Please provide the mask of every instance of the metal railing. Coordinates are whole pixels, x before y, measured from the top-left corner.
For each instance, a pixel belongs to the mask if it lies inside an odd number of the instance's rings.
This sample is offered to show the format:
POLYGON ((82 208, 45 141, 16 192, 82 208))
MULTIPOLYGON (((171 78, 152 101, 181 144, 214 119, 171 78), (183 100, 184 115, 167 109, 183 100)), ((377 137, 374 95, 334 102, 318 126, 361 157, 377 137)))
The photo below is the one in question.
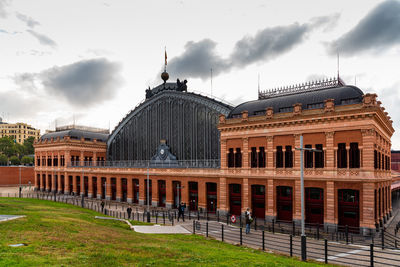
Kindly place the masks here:
POLYGON ((75 161, 68 163, 67 167, 77 167, 100 168, 149 168, 147 167, 154 168, 220 168, 220 159, 209 159, 207 160, 188 160, 166 161, 150 161, 146 160, 124 161, 99 161, 95 162, 91 161, 75 161))

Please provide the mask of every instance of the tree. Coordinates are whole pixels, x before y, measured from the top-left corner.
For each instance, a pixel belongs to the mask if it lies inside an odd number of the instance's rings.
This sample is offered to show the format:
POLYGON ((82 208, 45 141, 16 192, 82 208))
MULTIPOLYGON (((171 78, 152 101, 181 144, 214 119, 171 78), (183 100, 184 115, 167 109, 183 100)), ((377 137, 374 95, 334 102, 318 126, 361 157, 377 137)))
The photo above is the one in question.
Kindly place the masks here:
POLYGON ((34 153, 34 149, 33 144, 35 140, 35 138, 33 137, 29 137, 26 139, 25 140, 23 144, 24 150, 24 155, 33 155, 34 153))
POLYGON ((33 164, 33 158, 29 156, 23 156, 21 160, 21 163, 25 165, 28 165, 33 164))
POLYGON ((15 144, 12 138, 5 136, 7 137, 4 137, 0 138, 0 152, 1 152, 8 157, 10 157, 17 154, 16 153, 15 144))
POLYGON ((12 156, 10 157, 11 165, 20 165, 20 161, 18 157, 16 156, 12 156))
POLYGON ((6 155, 2 154, 0 154, 0 165, 7 165, 8 161, 8 159, 6 155))

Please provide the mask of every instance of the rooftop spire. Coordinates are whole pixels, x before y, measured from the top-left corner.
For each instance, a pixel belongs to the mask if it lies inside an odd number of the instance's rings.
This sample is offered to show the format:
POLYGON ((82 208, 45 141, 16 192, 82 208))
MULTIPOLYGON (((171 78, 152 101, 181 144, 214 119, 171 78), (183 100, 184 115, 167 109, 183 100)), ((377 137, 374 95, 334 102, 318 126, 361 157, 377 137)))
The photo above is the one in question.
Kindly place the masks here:
POLYGON ((164 86, 165 88, 165 84, 168 79, 169 79, 169 75, 166 71, 167 63, 167 57, 166 46, 165 48, 165 62, 164 71, 161 75, 161 77, 164 82, 164 86))

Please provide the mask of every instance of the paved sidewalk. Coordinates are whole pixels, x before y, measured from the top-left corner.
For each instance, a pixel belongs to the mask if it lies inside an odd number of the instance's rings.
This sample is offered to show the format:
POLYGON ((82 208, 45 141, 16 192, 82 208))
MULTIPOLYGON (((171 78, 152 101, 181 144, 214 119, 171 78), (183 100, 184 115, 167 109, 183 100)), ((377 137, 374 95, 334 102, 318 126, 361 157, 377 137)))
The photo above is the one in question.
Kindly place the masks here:
POLYGON ((133 226, 133 227, 135 231, 140 233, 155 234, 190 234, 191 232, 187 230, 183 227, 179 225, 171 226, 167 226, 155 225, 153 226, 133 226))
POLYGON ((8 221, 11 220, 18 219, 26 216, 22 215, 0 215, 0 222, 8 221))

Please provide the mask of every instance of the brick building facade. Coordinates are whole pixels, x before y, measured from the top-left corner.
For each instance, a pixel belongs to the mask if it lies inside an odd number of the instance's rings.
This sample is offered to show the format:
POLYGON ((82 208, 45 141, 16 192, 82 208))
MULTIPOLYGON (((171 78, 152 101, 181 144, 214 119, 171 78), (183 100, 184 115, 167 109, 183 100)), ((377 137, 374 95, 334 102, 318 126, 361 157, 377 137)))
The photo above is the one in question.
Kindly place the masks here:
MULTIPOLYGON (((391 213, 391 182, 390 159, 391 137, 394 131, 390 118, 374 94, 364 94, 359 88, 343 85, 341 79, 327 81, 261 93, 258 100, 247 102, 233 108, 193 94, 179 88, 149 92, 149 98, 121 121, 109 138, 78 131, 73 139, 71 131, 44 136, 35 145, 35 185, 37 189, 66 194, 82 194, 86 196, 142 204, 147 203, 147 176, 150 180, 149 201, 152 206, 173 207, 183 200, 192 211, 201 208, 213 212, 240 214, 250 207, 256 216, 285 221, 300 220, 300 153, 297 149, 300 145, 300 135, 304 137, 305 147, 314 148, 320 152, 304 152, 305 166, 306 222, 330 225, 345 225, 370 229, 386 222, 391 213), (210 137, 214 126, 218 131, 218 165, 204 158, 202 152, 192 145, 204 147, 204 151, 215 149, 202 141, 189 143, 192 132, 188 133, 182 116, 182 127, 187 136, 180 138, 180 132, 164 126, 164 119, 159 123, 139 119, 139 111, 162 105, 159 101, 173 102, 176 96, 185 108, 185 98, 201 103, 198 114, 192 117, 198 132, 210 130, 210 137), (151 152, 153 156, 138 160, 128 147, 141 145, 140 141, 133 141, 138 134, 127 128, 133 121, 158 125, 142 125, 160 133, 154 138, 161 139, 151 152), (207 112, 207 108, 217 109, 223 107, 215 125, 214 112, 207 112), (110 159, 110 146, 113 150, 111 156, 118 154, 119 160, 104 160, 107 154, 110 159), (177 150, 184 157, 199 155, 199 159, 176 158, 177 150), (124 155, 131 158, 124 161, 124 155)), ((174 112, 165 112, 174 118, 174 112)))

